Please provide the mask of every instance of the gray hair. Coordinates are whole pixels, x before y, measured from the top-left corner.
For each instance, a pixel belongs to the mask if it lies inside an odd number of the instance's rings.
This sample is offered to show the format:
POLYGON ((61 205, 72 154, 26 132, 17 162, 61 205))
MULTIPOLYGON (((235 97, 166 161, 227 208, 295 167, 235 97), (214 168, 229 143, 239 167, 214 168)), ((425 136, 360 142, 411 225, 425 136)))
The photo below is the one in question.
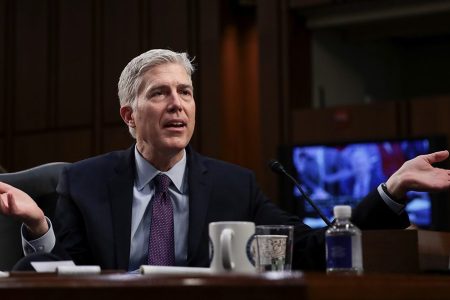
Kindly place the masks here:
MULTIPOLYGON (((122 71, 118 84, 118 94, 121 107, 125 106, 129 106, 134 110, 136 106, 136 100, 138 89, 141 83, 141 76, 150 69, 156 66, 168 63, 174 63, 179 64, 184 67, 188 75, 191 77, 195 69, 187 53, 180 53, 165 49, 152 49, 132 59, 122 71)), ((130 134, 135 138, 135 128, 129 127, 130 134)))

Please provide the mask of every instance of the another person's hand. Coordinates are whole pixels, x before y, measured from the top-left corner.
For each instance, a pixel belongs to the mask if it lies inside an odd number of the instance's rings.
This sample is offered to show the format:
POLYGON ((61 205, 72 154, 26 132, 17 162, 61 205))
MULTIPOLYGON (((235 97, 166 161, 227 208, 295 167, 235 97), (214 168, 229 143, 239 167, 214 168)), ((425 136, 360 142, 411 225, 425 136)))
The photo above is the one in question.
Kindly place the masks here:
POLYGON ((406 192, 411 190, 420 191, 438 191, 450 188, 450 171, 448 170, 434 167, 432 164, 443 161, 449 157, 449 151, 440 151, 429 154, 418 156, 404 163, 388 180, 386 184, 388 191, 397 199, 402 199, 406 197, 406 192))
POLYGON ((12 186, 2 182, 0 182, 0 213, 4 215, 14 217, 22 221, 27 228, 31 238, 37 238, 43 235, 48 231, 49 227, 43 212, 29 195, 22 191, 12 186))

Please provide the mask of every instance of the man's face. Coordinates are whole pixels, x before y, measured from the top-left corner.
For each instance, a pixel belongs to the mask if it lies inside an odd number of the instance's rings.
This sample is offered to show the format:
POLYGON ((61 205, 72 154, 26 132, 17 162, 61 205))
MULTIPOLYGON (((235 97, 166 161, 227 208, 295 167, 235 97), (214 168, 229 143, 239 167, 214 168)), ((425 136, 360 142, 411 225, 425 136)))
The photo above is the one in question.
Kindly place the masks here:
POLYGON ((140 86, 139 86, 135 109, 132 113, 132 118, 134 122, 138 147, 142 150, 142 146, 148 153, 161 153, 173 155, 178 153, 187 146, 192 136, 195 125, 195 104, 193 93, 192 81, 183 66, 173 63, 168 63, 151 68, 142 75, 142 81, 140 86))

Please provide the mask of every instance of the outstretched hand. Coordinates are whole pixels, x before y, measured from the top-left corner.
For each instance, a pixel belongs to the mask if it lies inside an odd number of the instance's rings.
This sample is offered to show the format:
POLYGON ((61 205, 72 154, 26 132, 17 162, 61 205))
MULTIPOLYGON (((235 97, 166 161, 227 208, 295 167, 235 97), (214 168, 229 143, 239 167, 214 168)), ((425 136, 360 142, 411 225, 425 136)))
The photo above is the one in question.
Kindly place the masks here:
POLYGON ((29 195, 19 189, 0 181, 0 213, 7 216, 11 216, 20 220, 25 224, 32 238, 36 238, 41 236, 47 232, 49 228, 43 212, 29 195))
POLYGON ((446 150, 418 156, 406 162, 390 177, 386 183, 389 192, 397 199, 401 199, 405 197, 407 191, 413 190, 416 191, 440 191, 450 188, 450 170, 443 169, 435 167, 432 164, 440 162, 448 158, 450 153, 446 150))

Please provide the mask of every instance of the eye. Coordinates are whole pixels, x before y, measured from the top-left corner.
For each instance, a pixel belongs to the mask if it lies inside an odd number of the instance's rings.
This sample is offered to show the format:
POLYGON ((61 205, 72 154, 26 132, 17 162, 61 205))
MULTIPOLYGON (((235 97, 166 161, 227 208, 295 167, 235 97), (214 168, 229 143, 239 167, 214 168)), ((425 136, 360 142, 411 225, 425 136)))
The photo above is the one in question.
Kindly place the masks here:
POLYGON ((150 94, 150 97, 153 97, 151 98, 161 96, 163 95, 162 91, 158 90, 154 91, 150 94))
POLYGON ((189 89, 182 89, 180 92, 181 95, 186 96, 190 96, 192 95, 192 91, 189 89))
POLYGON ((164 89, 158 88, 150 91, 149 92, 147 98, 148 99, 154 101, 158 101, 163 99, 165 95, 164 89))

